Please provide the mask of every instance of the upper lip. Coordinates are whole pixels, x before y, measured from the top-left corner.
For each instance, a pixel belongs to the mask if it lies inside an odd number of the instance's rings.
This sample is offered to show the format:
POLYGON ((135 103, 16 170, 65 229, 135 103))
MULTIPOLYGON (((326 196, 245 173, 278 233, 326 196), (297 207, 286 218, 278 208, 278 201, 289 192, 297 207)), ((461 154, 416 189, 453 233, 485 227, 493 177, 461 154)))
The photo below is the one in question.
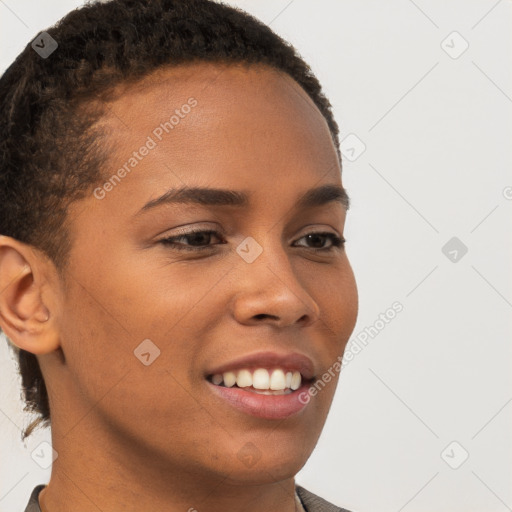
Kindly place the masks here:
POLYGON ((299 371, 305 379, 312 379, 315 374, 313 362, 310 358, 302 354, 296 352, 290 353, 280 353, 267 351, 255 353, 243 356, 220 365, 207 371, 207 376, 226 372, 238 369, 251 367, 255 368, 278 367, 290 371, 299 371))

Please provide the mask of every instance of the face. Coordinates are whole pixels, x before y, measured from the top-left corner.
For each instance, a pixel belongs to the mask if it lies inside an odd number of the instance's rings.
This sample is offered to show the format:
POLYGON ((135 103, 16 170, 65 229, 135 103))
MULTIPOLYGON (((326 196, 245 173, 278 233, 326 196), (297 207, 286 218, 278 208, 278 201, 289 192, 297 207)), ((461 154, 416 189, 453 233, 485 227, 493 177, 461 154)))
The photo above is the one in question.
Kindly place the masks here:
POLYGON ((59 320, 61 346, 65 361, 58 374, 48 376, 50 386, 60 397, 54 408, 65 410, 69 435, 79 440, 93 431, 99 440, 108 431, 115 439, 116 446, 131 452, 151 453, 153 462, 197 472, 198 478, 218 475, 236 483, 263 482, 294 476, 307 460, 321 433, 337 384, 338 372, 299 410, 290 413, 297 401, 288 395, 273 397, 237 390, 230 397, 251 396, 249 405, 239 407, 211 382, 211 373, 240 358, 270 352, 286 358, 275 365, 266 361, 240 365, 236 368, 301 367, 289 354, 298 354, 310 359, 313 375, 319 379, 341 357, 358 315, 356 283, 344 248, 335 243, 343 234, 347 211, 341 201, 333 199, 298 205, 299 200, 308 190, 328 185, 342 187, 341 172, 327 124, 308 96, 289 76, 262 66, 243 67, 196 64, 159 72, 139 86, 130 88, 109 105, 109 114, 101 120, 111 152, 103 183, 88 197, 73 204, 68 218, 73 240, 59 320), (247 196, 247 201, 217 201, 222 196, 211 194, 199 204, 171 201, 169 191, 183 186, 232 190, 247 196), (276 398, 286 405, 277 407, 270 402, 276 398))

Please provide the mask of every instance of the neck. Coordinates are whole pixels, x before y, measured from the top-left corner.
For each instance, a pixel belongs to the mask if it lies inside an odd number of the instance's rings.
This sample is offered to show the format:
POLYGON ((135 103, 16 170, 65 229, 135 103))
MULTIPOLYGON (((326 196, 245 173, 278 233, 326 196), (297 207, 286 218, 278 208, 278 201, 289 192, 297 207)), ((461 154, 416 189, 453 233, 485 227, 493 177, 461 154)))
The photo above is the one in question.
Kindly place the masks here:
POLYGON ((295 512, 295 483, 292 477, 275 482, 270 473, 264 469, 255 470, 252 480, 238 480, 235 473, 221 474, 221 468, 215 473, 193 465, 193 461, 179 463, 160 459, 158 454, 151 454, 141 449, 139 453, 133 448, 134 443, 118 434, 113 434, 92 424, 85 418, 80 429, 70 429, 63 421, 54 422, 62 428, 52 430, 52 443, 59 456, 53 463, 50 483, 39 495, 42 512, 89 512, 93 511, 110 512, 138 512, 142 510, 173 512, 193 511, 223 512, 227 510, 243 510, 247 512, 295 512))

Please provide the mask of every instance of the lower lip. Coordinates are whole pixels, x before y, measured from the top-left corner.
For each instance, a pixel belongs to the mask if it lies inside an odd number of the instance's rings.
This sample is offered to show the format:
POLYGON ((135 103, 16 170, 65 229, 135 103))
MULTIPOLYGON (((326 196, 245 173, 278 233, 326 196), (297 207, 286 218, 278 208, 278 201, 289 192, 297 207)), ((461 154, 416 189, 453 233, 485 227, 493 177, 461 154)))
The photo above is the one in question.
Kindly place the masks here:
POLYGON ((291 393, 284 395, 265 395, 243 390, 243 388, 233 387, 223 387, 215 385, 207 381, 213 392, 225 400, 231 405, 245 413, 254 416, 267 419, 284 419, 304 409, 311 398, 307 392, 312 383, 308 382, 304 383, 301 387, 291 393), (301 397, 302 401, 298 399, 301 397))

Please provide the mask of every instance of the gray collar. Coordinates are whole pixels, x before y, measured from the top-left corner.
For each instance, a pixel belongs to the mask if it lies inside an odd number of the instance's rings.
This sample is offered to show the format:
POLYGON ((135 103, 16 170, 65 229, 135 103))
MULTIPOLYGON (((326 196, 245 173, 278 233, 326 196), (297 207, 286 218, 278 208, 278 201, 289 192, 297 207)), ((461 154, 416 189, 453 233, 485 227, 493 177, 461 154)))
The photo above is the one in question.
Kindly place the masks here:
MULTIPOLYGON (((338 507, 298 485, 296 485, 296 494, 305 510, 305 512, 349 512, 348 510, 338 507)), ((35 487, 32 492, 28 503, 24 512, 41 512, 38 499, 39 493, 45 488, 46 484, 42 484, 35 487)))

